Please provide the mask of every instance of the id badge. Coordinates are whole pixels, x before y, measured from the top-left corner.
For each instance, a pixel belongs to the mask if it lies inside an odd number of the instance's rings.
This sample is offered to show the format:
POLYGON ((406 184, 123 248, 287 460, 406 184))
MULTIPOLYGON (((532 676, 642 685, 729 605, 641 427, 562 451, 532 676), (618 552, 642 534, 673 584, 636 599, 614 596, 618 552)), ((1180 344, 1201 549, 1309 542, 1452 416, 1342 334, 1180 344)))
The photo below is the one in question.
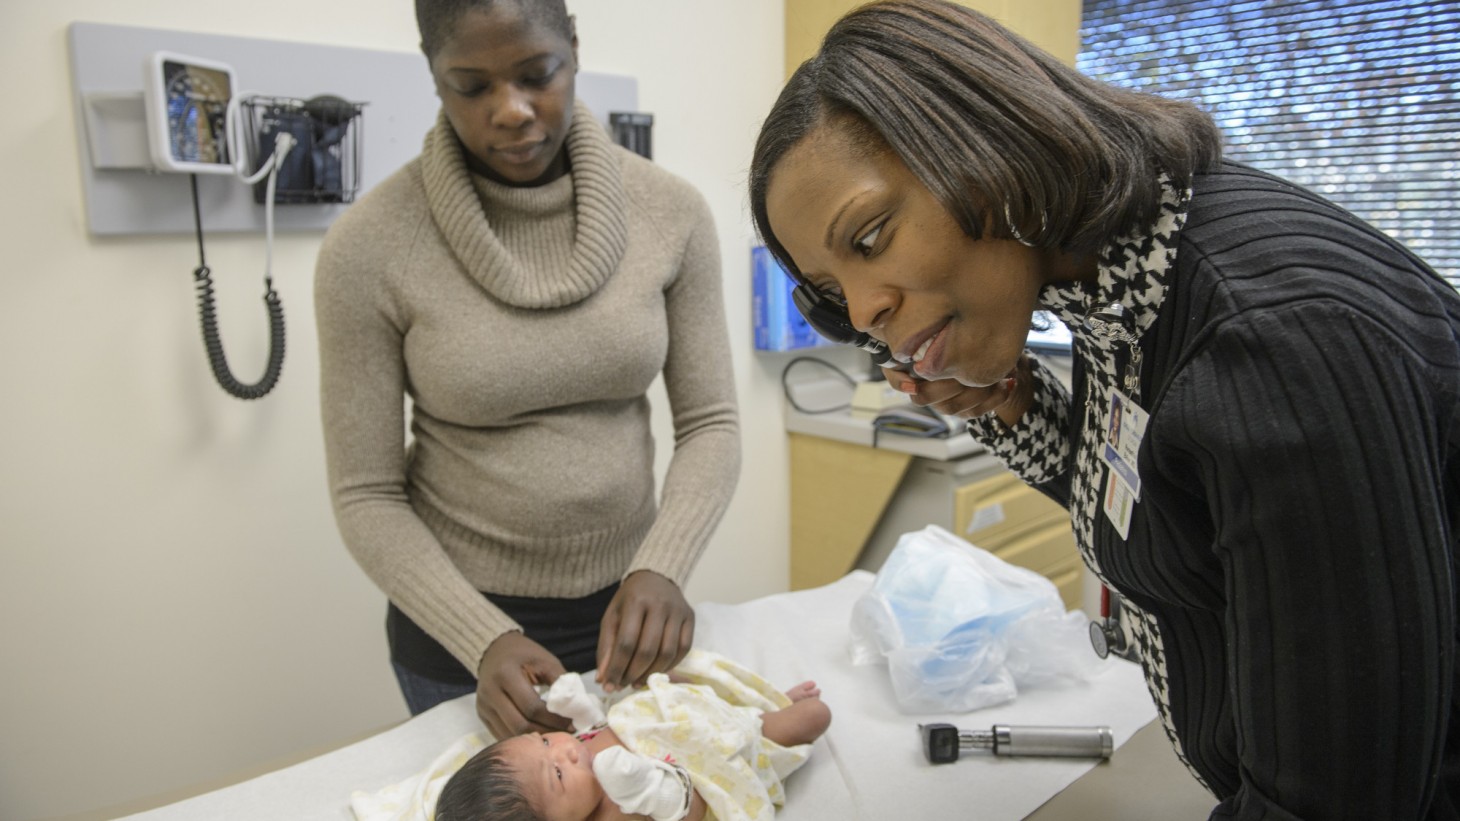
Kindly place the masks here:
POLYGON ((1134 499, 1140 500, 1141 483, 1137 468, 1137 457, 1148 419, 1148 413, 1119 389, 1112 389, 1109 415, 1106 428, 1106 440, 1103 447, 1102 459, 1109 465, 1111 473, 1123 482, 1134 499))
POLYGON ((1140 499, 1141 483, 1137 468, 1137 457, 1148 419, 1148 413, 1123 392, 1113 389, 1111 393, 1110 414, 1107 421, 1105 441, 1102 450, 1102 459, 1108 464, 1102 509, 1123 539, 1127 539, 1135 503, 1140 499))
POLYGON ((1103 511, 1124 540, 1128 538, 1130 524, 1136 499, 1128 487, 1113 468, 1107 468, 1104 494, 1103 511))

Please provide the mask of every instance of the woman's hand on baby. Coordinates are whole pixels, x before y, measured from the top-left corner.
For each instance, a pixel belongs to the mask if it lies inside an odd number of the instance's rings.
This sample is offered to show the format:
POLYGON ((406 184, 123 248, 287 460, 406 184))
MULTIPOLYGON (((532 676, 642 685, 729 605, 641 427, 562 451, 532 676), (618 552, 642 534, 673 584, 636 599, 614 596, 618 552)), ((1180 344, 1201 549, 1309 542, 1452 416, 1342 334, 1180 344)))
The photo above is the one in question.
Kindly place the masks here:
POLYGON ((533 731, 542 732, 570 731, 571 725, 568 719, 550 712, 534 686, 550 684, 566 671, 556 656, 518 631, 506 633, 494 640, 483 655, 477 671, 478 683, 476 698, 477 713, 494 737, 498 740, 533 731))
POLYGON ((1021 355, 1014 369, 1001 381, 987 387, 969 387, 951 378, 928 381, 914 378, 903 371, 883 368, 884 374, 890 386, 909 395, 909 400, 916 405, 933 408, 944 415, 972 419, 994 412, 1007 427, 1013 427, 1033 403, 1033 376, 1031 359, 1026 355, 1021 355))
POLYGON ((629 685, 642 686, 650 674, 669 671, 680 662, 693 645, 695 614, 677 584, 656 572, 641 570, 629 575, 621 584, 602 621, 598 648, 596 681, 608 692, 629 685))

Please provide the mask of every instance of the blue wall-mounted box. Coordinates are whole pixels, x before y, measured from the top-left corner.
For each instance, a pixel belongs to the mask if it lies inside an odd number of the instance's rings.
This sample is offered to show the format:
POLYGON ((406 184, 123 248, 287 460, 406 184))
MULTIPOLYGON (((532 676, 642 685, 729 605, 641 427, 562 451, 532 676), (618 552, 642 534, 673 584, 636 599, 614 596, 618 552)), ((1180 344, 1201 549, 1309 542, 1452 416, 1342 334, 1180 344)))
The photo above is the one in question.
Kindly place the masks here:
POLYGON ((818 335, 797 310, 791 298, 794 282, 765 246, 754 246, 751 253, 753 298, 754 345, 757 351, 785 351, 826 346, 835 344, 818 335))

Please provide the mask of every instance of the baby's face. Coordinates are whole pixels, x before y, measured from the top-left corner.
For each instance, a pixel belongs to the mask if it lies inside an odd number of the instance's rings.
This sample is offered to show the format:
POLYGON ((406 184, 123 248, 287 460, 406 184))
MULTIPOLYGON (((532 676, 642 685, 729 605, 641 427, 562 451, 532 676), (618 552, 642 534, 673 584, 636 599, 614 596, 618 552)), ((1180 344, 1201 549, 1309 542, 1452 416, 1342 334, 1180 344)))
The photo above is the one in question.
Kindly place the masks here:
POLYGON ((512 738, 502 743, 503 750, 530 805, 547 821, 580 821, 589 818, 600 802, 603 794, 592 768, 593 753, 577 738, 567 733, 557 732, 544 735, 535 733, 512 738))

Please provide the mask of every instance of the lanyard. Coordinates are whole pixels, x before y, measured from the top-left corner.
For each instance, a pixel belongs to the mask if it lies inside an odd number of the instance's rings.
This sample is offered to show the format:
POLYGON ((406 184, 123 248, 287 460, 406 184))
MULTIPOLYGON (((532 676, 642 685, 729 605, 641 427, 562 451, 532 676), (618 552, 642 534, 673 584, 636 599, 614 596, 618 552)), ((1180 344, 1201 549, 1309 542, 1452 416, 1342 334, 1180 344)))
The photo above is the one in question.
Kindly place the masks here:
MULTIPOLYGON (((1085 319, 1085 327, 1096 337, 1125 344, 1127 356, 1120 383, 1125 395, 1131 403, 1139 402, 1142 353, 1133 315, 1125 306, 1117 302, 1113 302, 1090 312, 1085 319)), ((1104 659, 1112 652, 1123 656, 1129 649, 1128 637, 1119 620, 1120 603, 1108 586, 1102 583, 1100 619, 1089 624, 1090 639, 1097 655, 1104 659)), ((1094 380, 1090 380, 1086 403, 1094 403, 1094 380)))

